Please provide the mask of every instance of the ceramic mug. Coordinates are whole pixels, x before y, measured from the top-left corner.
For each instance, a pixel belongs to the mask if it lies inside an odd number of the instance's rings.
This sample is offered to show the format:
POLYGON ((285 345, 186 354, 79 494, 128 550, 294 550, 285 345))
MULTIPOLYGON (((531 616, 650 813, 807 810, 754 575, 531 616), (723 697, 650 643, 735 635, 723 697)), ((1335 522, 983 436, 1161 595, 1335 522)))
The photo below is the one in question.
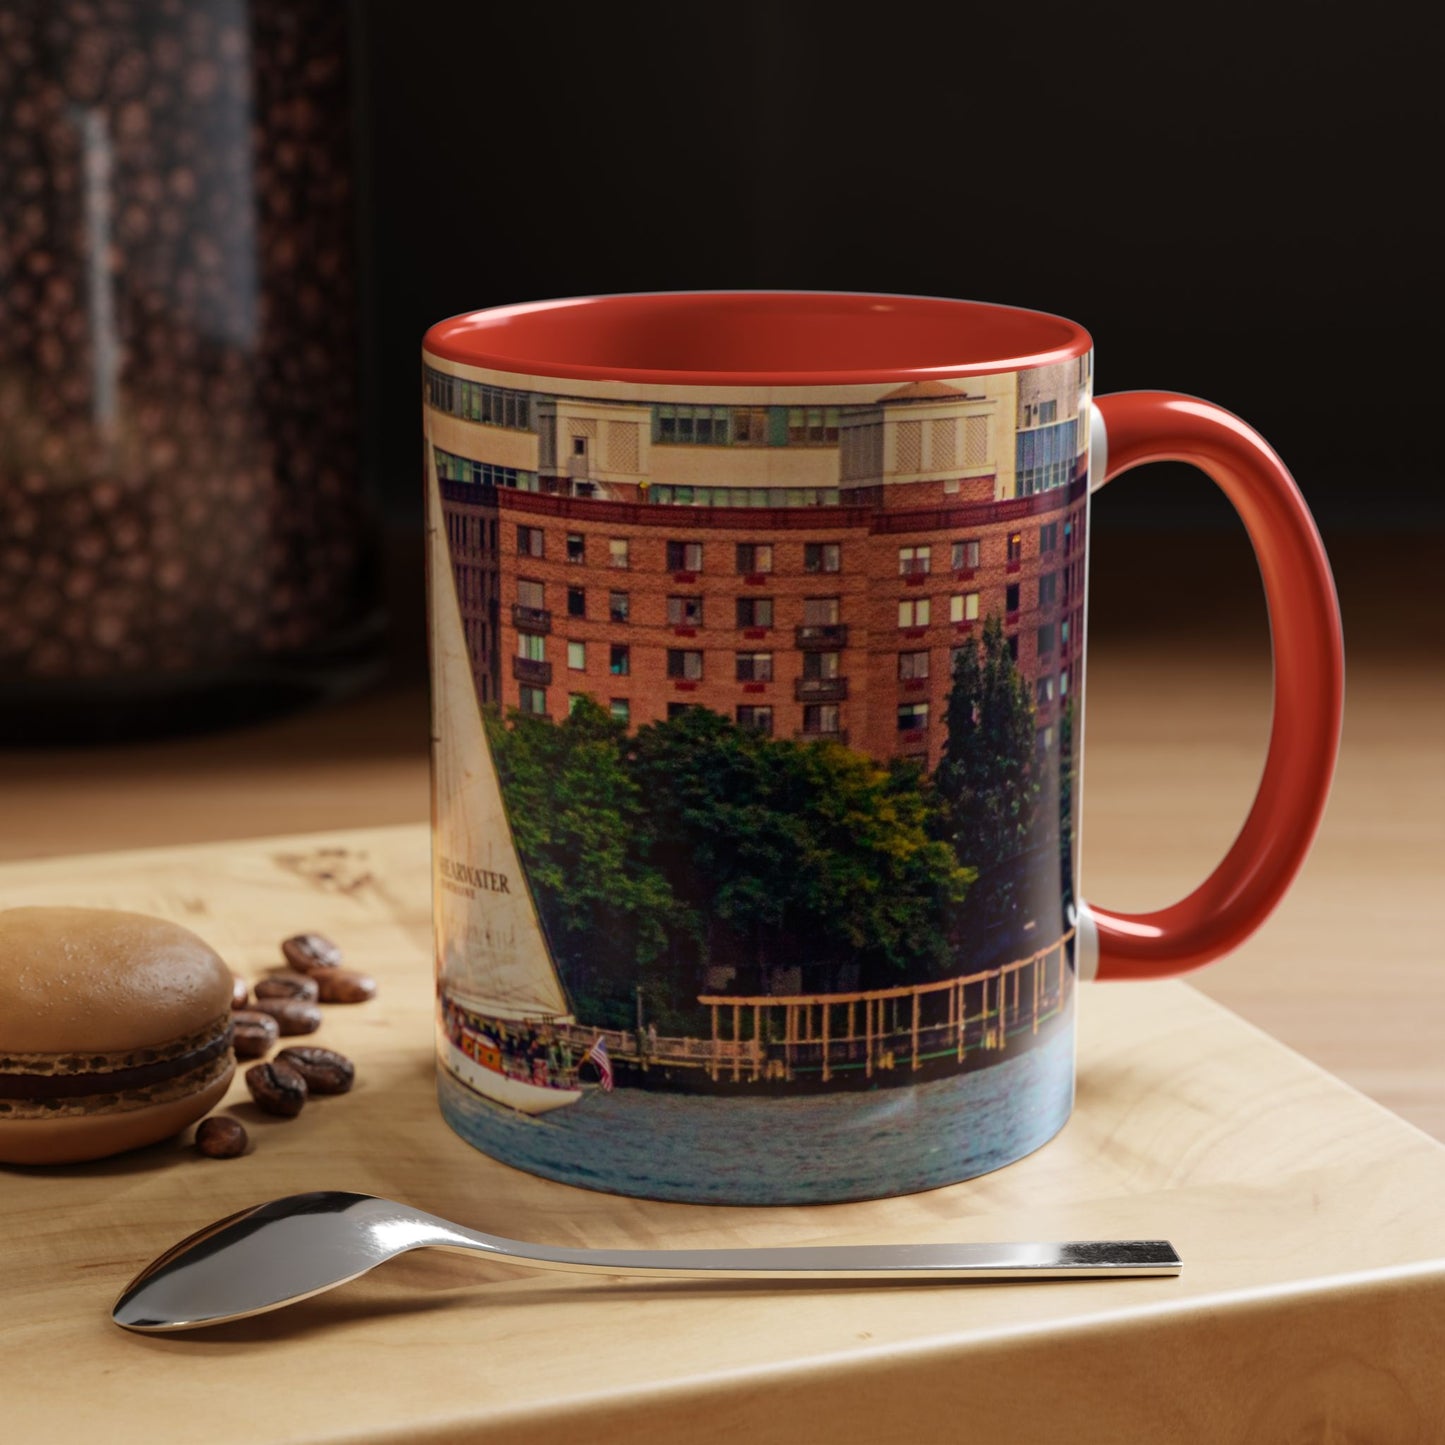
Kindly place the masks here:
POLYGON ((1155 391, 1091 398, 1092 342, 1080 325, 1042 313, 952 300, 848 293, 724 292, 604 296, 495 308, 441 322, 424 339, 440 1105, 451 1127, 487 1154, 542 1176, 608 1191, 678 1201, 778 1204, 866 1199, 953 1183, 1020 1159, 1060 1130, 1073 1106, 1076 981, 1160 977, 1200 965, 1242 942, 1272 910, 1301 864, 1319 823, 1337 751, 1342 695, 1342 635, 1331 575, 1313 522, 1285 466, 1249 426, 1205 401, 1155 391), (1207 882, 1173 908, 1131 917, 1084 904, 1076 890, 1090 491, 1121 472, 1159 458, 1192 461, 1223 487, 1248 527, 1264 579, 1274 643, 1274 722, 1263 779, 1243 831, 1207 882))

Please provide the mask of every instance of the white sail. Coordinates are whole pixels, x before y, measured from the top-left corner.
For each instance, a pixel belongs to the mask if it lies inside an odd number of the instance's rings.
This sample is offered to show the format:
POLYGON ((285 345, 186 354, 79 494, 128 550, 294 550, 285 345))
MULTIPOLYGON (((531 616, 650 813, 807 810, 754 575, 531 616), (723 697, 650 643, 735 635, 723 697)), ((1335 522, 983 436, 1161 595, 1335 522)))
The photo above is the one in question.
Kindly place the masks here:
POLYGON ((431 443, 427 445, 427 509, 432 695, 434 925, 441 984, 454 1001, 497 1020, 570 1020, 570 1008, 546 941, 506 817, 498 776, 481 717, 473 671, 465 640, 431 443))

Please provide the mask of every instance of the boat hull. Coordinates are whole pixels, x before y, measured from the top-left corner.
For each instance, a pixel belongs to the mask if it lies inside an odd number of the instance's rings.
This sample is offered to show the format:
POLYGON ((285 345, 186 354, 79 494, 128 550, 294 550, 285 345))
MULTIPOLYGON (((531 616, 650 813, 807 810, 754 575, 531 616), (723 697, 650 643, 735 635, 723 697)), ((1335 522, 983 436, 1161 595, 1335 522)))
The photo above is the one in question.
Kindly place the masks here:
POLYGON ((448 1039, 443 1039, 443 1063, 452 1074, 475 1092, 492 1101, 524 1114, 538 1116, 581 1100, 583 1092, 580 1088, 540 1086, 528 1081, 508 1076, 482 1066, 462 1052, 448 1039))

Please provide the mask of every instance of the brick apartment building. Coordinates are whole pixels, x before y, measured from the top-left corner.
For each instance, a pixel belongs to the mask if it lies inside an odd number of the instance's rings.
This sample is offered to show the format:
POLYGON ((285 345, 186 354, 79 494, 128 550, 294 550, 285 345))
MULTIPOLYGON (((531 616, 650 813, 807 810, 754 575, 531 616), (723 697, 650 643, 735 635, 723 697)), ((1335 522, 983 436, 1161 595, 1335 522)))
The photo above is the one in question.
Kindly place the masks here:
POLYGON ((1051 742, 1061 704, 1081 680, 1086 502, 1088 358, 1036 371, 892 388, 819 390, 807 405, 777 405, 764 394, 718 405, 546 394, 516 388, 516 379, 461 366, 426 370, 426 416, 468 643, 482 700, 558 718, 584 693, 634 727, 698 704, 780 737, 837 738, 876 757, 913 756, 933 767, 941 753, 954 650, 997 614, 1034 695, 1042 740, 1051 742))

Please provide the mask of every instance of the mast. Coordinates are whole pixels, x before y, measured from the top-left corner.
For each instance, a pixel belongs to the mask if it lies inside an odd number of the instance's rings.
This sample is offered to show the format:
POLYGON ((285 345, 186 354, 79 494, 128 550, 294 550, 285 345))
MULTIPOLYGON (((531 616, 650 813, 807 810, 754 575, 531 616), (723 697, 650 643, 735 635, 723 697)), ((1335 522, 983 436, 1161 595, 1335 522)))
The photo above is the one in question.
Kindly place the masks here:
POLYGON ((427 441, 428 577, 431 625, 434 926, 440 981, 454 1001, 495 1019, 571 1021, 571 1009, 547 942, 513 837, 477 696, 475 677, 464 634, 432 445, 427 441))

